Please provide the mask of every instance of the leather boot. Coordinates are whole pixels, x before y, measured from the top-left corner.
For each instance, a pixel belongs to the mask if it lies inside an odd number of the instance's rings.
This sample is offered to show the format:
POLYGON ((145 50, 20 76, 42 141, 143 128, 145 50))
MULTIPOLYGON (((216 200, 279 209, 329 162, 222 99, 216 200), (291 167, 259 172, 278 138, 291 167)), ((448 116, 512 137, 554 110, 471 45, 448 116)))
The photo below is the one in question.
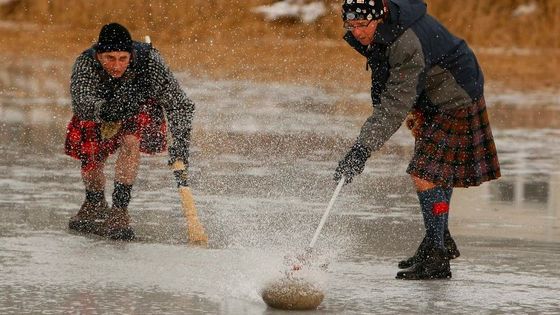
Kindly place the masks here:
POLYGON ((418 248, 413 256, 399 262, 397 266, 401 269, 404 269, 412 267, 415 264, 425 259, 427 247, 429 242, 427 236, 425 236, 420 244, 418 248))
POLYGON ((396 279, 413 280, 442 279, 452 278, 452 274, 450 269, 449 258, 447 255, 446 250, 441 248, 430 248, 426 250, 426 255, 425 259, 415 264, 411 267, 397 273, 396 279))
MULTIPOLYGON (((413 256, 399 262, 398 265, 399 269, 404 269, 412 267, 416 263, 424 259, 425 257, 426 246, 428 241, 426 236, 422 241, 416 252, 413 256)), ((446 229, 444 233, 444 245, 448 255, 449 259, 454 259, 460 256, 460 253, 455 242, 451 236, 449 230, 446 229)))
POLYGON ((449 231, 447 228, 444 233, 444 244, 445 248, 447 251, 448 256, 450 259, 454 259, 460 256, 460 253, 454 240, 451 236, 449 231))
POLYGON ((107 218, 109 208, 106 200, 102 200, 101 202, 97 203, 93 203, 85 201, 76 215, 72 216, 69 221, 68 227, 73 230, 84 233, 92 233, 102 225, 104 220, 107 218))
POLYGON ((126 208, 118 208, 114 206, 109 210, 109 215, 102 226, 100 230, 96 234, 115 240, 133 240, 135 236, 134 232, 130 226, 130 217, 126 208))

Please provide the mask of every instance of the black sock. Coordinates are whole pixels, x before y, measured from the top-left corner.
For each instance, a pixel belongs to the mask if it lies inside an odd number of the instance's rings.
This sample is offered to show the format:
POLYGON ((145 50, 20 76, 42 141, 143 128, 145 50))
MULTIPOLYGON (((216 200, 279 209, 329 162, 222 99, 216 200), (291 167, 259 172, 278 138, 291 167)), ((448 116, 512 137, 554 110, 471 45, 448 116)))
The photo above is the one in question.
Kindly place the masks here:
POLYGON ((104 192, 103 190, 99 191, 91 191, 86 189, 86 201, 90 203, 97 204, 104 200, 104 192))
POLYGON ((132 185, 128 185, 120 183, 115 181, 114 184, 114 190, 112 196, 113 202, 113 206, 119 208, 127 208, 131 198, 131 193, 132 185))
MULTIPOLYGON (((451 199, 453 191, 453 188, 451 187, 447 188, 445 188, 444 191, 446 196, 446 200, 449 206, 451 205, 451 199)), ((449 212, 448 212, 444 214, 444 222, 445 230, 448 234, 449 230, 448 226, 449 218, 449 212)))

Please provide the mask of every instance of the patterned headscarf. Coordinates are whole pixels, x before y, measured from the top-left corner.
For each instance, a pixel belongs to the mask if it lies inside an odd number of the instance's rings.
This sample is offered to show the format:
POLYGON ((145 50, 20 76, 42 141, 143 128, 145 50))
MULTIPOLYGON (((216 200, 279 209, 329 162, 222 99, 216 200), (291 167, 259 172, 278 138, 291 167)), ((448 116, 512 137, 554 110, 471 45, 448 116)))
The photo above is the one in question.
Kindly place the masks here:
POLYGON ((342 15, 343 21, 352 20, 376 20, 384 18, 388 11, 386 6, 383 0, 344 0, 342 7, 342 15))

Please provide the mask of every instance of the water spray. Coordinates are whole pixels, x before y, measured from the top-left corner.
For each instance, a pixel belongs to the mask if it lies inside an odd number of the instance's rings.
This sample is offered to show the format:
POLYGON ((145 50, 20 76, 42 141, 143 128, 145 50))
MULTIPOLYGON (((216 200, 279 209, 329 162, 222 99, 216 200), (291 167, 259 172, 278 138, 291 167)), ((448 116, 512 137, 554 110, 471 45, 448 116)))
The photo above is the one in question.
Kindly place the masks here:
POLYGON ((345 180, 344 175, 340 180, 323 215, 308 247, 305 254, 298 256, 299 262, 291 266, 291 271, 285 273, 285 277, 270 283, 262 290, 261 294, 264 302, 269 306, 274 308, 292 310, 307 310, 316 309, 320 304, 324 297, 324 293, 315 285, 300 277, 295 277, 294 274, 304 267, 312 258, 313 249, 320 233, 329 215, 331 209, 344 184, 345 180))

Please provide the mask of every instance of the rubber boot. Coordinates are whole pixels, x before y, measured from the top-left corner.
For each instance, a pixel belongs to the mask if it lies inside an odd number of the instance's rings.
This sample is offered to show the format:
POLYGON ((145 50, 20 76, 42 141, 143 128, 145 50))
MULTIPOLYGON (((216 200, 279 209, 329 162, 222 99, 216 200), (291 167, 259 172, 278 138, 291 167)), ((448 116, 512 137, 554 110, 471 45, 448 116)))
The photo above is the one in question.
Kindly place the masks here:
POLYGON ((77 214, 71 217, 69 221, 68 227, 73 230, 84 233, 92 233, 96 230, 101 226, 108 215, 109 208, 107 203, 104 199, 98 203, 92 203, 85 200, 77 214))
MULTIPOLYGON (((417 250, 413 256, 399 262, 397 266, 401 269, 411 268, 415 263, 419 262, 424 259, 425 259, 426 255, 426 249, 428 241, 426 236, 423 240, 417 250)), ((446 251, 447 249, 447 254, 450 259, 454 259, 460 256, 460 253, 455 242, 451 236, 449 230, 445 230, 444 235, 444 244, 446 251)))
POLYGON ((397 273, 396 279, 413 280, 442 279, 447 279, 453 277, 450 269, 449 258, 444 248, 430 248, 426 250, 426 255, 425 259, 415 264, 411 267, 397 273))
POLYGON ((97 234, 114 240, 124 240, 126 241, 133 240, 135 236, 134 232, 130 226, 130 217, 126 208, 118 208, 114 206, 110 209, 108 218, 105 221, 102 227, 97 234))

